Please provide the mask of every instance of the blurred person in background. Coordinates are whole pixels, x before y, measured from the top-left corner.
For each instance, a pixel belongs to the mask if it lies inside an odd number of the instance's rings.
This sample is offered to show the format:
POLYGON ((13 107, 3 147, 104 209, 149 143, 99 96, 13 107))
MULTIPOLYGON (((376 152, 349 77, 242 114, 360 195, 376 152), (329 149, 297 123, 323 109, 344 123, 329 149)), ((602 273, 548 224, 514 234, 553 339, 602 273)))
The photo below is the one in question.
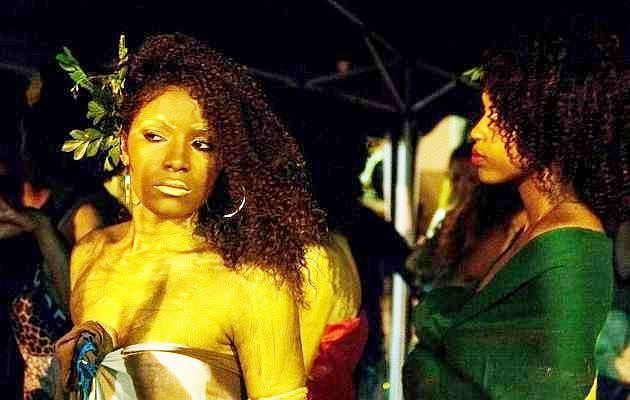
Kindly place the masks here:
MULTIPOLYGON (((333 239, 328 251, 332 254, 331 259, 338 260, 328 271, 326 284, 315 282, 312 288, 307 283, 306 292, 318 303, 302 312, 302 319, 305 323, 302 329, 305 353, 313 351, 315 342, 320 344, 315 353, 322 359, 319 364, 316 359, 308 378, 323 399, 348 399, 355 395, 360 399, 380 399, 387 395, 382 386, 387 377, 381 303, 384 296, 384 283, 394 271, 401 271, 404 259, 408 253, 408 247, 393 226, 372 210, 362 205, 360 199, 362 191, 359 174, 365 165, 367 153, 364 121, 355 120, 351 111, 329 100, 302 93, 300 102, 295 101, 296 92, 286 97, 279 96, 274 99, 291 127, 303 151, 312 180, 312 190, 317 201, 327 214, 327 220, 333 239), (355 389, 350 391, 353 380, 355 389), (329 308, 336 312, 330 313, 329 308)), ((382 184, 377 178, 373 180, 378 190, 382 184)))
POLYGON ((55 373, 52 363, 54 352, 53 343, 69 329, 68 307, 69 285, 68 254, 73 243, 92 230, 114 220, 118 213, 115 200, 103 195, 104 190, 94 190, 97 186, 89 175, 74 174, 64 167, 68 165, 67 155, 60 155, 59 149, 67 128, 65 121, 75 110, 62 93, 57 93, 56 81, 63 76, 44 66, 41 73, 33 74, 30 81, 15 94, 20 106, 16 117, 17 127, 8 144, 13 162, 9 174, 16 183, 12 192, 13 201, 2 201, 4 223, 16 230, 2 244, 7 247, 12 259, 4 268, 22 272, 26 278, 19 281, 19 288, 12 296, 10 311, 14 336, 24 364, 23 399, 51 399, 55 380, 55 373))
POLYGON ((620 225, 615 238, 615 267, 613 299, 612 309, 609 314, 603 328, 598 337, 595 354, 598 375, 597 390, 597 398, 607 400, 626 400, 630 394, 630 271, 630 222, 626 221, 620 225))

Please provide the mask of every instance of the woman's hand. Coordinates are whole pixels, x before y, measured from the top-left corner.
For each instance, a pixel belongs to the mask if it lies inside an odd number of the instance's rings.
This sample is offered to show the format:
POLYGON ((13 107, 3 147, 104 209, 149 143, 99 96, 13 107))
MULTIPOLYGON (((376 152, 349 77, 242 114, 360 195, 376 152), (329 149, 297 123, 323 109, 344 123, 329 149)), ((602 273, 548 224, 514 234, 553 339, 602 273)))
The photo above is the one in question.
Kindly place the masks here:
POLYGON ((75 365, 80 348, 88 338, 92 341, 96 349, 85 354, 84 361, 97 366, 107 353, 111 352, 114 348, 116 342, 115 333, 110 334, 102 325, 94 321, 88 321, 80 325, 76 326, 69 332, 56 342, 55 347, 55 354, 59 368, 59 379, 57 392, 64 393, 79 390, 79 384, 77 372, 75 365))

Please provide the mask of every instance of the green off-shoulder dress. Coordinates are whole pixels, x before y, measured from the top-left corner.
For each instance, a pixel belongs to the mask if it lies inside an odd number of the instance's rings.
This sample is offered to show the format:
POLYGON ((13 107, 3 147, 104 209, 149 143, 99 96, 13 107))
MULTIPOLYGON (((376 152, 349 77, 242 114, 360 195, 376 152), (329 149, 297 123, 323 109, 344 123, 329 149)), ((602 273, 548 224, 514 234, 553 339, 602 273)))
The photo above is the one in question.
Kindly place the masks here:
POLYGON ((474 288, 435 288, 413 312, 419 343, 407 358, 404 368, 405 400, 457 399, 520 399, 535 400, 584 399, 593 383, 595 375, 593 356, 596 339, 610 309, 612 292, 612 242, 605 234, 581 228, 563 228, 547 232, 533 239, 514 256, 485 288, 475 293, 474 288))

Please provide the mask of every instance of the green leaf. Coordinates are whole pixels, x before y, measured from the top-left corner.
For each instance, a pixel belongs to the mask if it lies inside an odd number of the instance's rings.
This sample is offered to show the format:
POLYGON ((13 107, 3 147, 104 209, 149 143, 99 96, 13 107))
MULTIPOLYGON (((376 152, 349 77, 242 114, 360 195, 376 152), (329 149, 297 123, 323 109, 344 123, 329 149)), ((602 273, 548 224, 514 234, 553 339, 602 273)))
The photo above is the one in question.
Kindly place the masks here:
POLYGON ((108 157, 106 157, 104 163, 104 170, 110 172, 108 171, 112 171, 114 168, 110 162, 108 157))
POLYGON ((108 154, 105 160, 104 167, 106 171, 112 171, 120 162, 120 150, 119 143, 118 143, 109 149, 108 154))
POLYGON ((120 159, 120 147, 121 146, 117 145, 110 148, 108 156, 111 160, 114 166, 118 166, 120 159))
POLYGON ((118 72, 118 79, 120 83, 120 87, 123 88, 125 87, 125 80, 127 71, 127 67, 125 66, 121 68, 120 68, 118 72))
POLYGON ((58 62, 58 64, 64 71, 69 72, 73 72, 76 70, 77 66, 73 64, 71 64, 68 60, 64 59, 62 54, 57 54, 56 59, 58 62))
POLYGON ((87 157, 93 157, 98 154, 103 139, 102 137, 90 142, 87 148, 86 153, 87 157))
POLYGON ((81 85, 81 82, 87 79, 87 77, 85 73, 81 70, 76 70, 76 69, 72 71, 71 70, 70 77, 76 84, 81 85))
POLYGON ((104 106, 99 102, 95 100, 91 100, 88 104, 87 118, 93 119, 93 124, 98 124, 101 120, 106 114, 106 110, 104 106))
POLYGON ((104 148, 108 149, 112 147, 115 143, 115 137, 112 135, 108 136, 107 136, 105 140, 104 148))
POLYGON ((84 157, 85 154, 89 145, 89 141, 88 143, 87 141, 82 143, 75 149, 73 157, 74 160, 78 160, 84 157))
POLYGON ((63 53, 67 58, 69 60, 74 64, 79 64, 78 60, 74 57, 72 53, 68 47, 63 46, 63 53))
POLYGON ((119 69, 118 74, 119 79, 124 80, 124 78, 126 75, 128 68, 127 66, 124 66, 119 69))
POLYGON ((484 73, 483 67, 482 66, 479 66, 472 68, 462 73, 462 77, 468 78, 471 82, 476 82, 480 81, 483 77, 484 73))
POLYGON ((126 45, 126 39, 124 34, 121 34, 119 39, 118 54, 119 62, 123 62, 127 60, 126 59, 128 51, 126 45))
POLYGON ((65 141, 62 147, 62 151, 65 152, 72 152, 85 141, 80 140, 68 140, 66 141, 65 141))
POLYGON ((88 92, 93 93, 94 89, 94 87, 92 83, 89 79, 87 75, 83 70, 79 69, 76 70, 70 73, 70 76, 73 81, 78 85, 83 88, 87 90, 88 92))
POLYGON ((67 47, 63 47, 63 52, 58 53, 55 57, 62 69, 68 72, 72 72, 77 69, 81 69, 77 60, 74 56, 73 56, 71 52, 67 47))
POLYGON ((89 138, 86 132, 78 129, 74 129, 69 133, 72 138, 80 141, 84 141, 89 138))
POLYGON ((90 140, 94 140, 98 138, 102 138, 103 137, 103 133, 99 130, 94 128, 87 128, 85 131, 86 134, 88 139, 90 140))
POLYGON ((110 86, 113 94, 116 95, 120 94, 122 86, 122 81, 119 79, 114 75, 112 75, 109 80, 110 86))
POLYGON ((83 71, 78 62, 67 47, 63 47, 63 52, 56 55, 56 59, 58 62, 61 68, 68 72, 72 80, 77 84, 87 90, 91 92, 93 91, 93 86, 88 77, 86 73, 83 71))

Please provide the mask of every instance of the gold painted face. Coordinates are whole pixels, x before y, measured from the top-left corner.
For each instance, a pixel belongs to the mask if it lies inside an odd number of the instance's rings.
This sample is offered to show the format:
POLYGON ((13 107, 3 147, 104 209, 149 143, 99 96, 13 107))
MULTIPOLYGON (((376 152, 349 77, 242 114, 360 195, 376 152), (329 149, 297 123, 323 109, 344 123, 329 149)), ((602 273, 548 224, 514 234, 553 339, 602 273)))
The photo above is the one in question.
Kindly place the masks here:
POLYGON ((126 142, 125 156, 128 160, 129 173, 132 179, 132 189, 139 199, 141 205, 156 215, 163 218, 186 218, 192 216, 201 207, 213 188, 219 173, 217 154, 217 134, 203 117, 200 105, 183 88, 171 87, 140 109, 138 113, 132 121, 126 142))
MULTIPOLYGON (((476 166, 480 181, 487 184, 495 184, 506 183, 521 178, 525 172, 523 167, 516 162, 512 160, 509 153, 513 154, 518 159, 519 155, 516 148, 511 148, 509 152, 503 139, 503 134, 497 126, 491 122, 496 120, 497 116, 492 114, 491 108, 492 104, 491 99, 487 92, 482 93, 482 100, 484 108, 484 115, 471 131, 471 138, 475 141, 472 153, 471 162, 476 166)), ((515 144, 510 144, 510 146, 515 146, 515 144)))

